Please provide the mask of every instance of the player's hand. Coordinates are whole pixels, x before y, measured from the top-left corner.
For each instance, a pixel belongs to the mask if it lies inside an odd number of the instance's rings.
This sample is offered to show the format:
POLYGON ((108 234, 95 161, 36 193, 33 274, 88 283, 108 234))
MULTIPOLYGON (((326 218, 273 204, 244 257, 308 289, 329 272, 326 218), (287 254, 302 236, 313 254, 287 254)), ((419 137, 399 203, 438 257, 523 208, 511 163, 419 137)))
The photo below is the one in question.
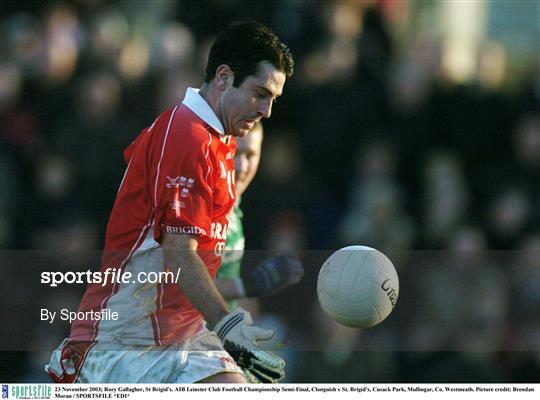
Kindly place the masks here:
POLYGON ((270 340, 276 333, 272 330, 266 330, 252 325, 253 323, 251 316, 248 312, 238 307, 236 310, 223 317, 216 325, 213 330, 215 331, 221 340, 225 349, 235 360, 238 365, 260 382, 265 383, 274 383, 284 377, 284 369, 285 363, 283 359, 271 353, 264 351, 257 347, 258 341, 270 340))
POLYGON ((242 372, 243 370, 243 375, 247 382, 247 383, 252 384, 271 383, 278 383, 278 381, 274 379, 268 380, 264 380, 264 381, 259 379, 247 369, 243 367, 242 372))
POLYGON ((302 278, 305 271, 299 259, 295 257, 283 255, 269 258, 264 261, 255 267, 244 280, 244 284, 247 297, 268 297, 286 288, 299 282, 302 278))

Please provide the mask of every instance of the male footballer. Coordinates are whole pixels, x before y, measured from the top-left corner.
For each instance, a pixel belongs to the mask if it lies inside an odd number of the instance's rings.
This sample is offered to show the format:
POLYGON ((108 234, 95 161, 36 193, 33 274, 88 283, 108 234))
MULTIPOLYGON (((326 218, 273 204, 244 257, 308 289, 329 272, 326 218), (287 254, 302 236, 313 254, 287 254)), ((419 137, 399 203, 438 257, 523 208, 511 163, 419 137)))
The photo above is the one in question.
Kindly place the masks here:
POLYGON ((213 281, 220 264, 232 210, 236 200, 234 158, 236 148, 235 137, 243 137, 263 118, 269 118, 274 100, 281 95, 286 79, 293 74, 293 60, 289 50, 270 29, 259 23, 249 22, 236 25, 220 33, 210 50, 204 83, 199 90, 189 88, 182 103, 162 113, 149 128, 144 129, 124 153, 127 165, 108 223, 101 269, 113 268, 136 275, 141 271, 180 271, 178 282, 156 283, 134 281, 126 283, 89 284, 78 310, 84 312, 108 309, 119 314, 118 320, 85 319, 73 321, 70 335, 54 352, 46 369, 55 382, 106 383, 110 382, 139 383, 246 383, 243 370, 261 382, 274 382, 283 377, 284 363, 282 359, 257 347, 257 341, 270 340, 274 332, 253 326, 250 314, 241 309, 230 311, 213 281))

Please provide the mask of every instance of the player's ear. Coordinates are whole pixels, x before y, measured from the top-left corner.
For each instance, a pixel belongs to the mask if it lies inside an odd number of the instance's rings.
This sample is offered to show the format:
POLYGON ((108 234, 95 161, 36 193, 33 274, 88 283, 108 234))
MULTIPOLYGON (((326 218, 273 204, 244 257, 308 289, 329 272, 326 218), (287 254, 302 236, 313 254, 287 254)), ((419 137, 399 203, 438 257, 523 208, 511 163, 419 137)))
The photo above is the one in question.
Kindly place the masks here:
POLYGON ((234 74, 231 68, 225 64, 221 64, 217 69, 215 78, 218 89, 223 91, 233 86, 234 79, 234 74))

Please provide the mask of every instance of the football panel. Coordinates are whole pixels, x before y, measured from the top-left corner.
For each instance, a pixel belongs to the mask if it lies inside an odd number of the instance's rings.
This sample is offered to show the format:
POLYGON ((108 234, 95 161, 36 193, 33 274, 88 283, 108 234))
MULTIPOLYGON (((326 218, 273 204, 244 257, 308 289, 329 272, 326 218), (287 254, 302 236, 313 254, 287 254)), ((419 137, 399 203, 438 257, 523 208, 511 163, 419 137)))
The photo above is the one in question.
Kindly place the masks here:
POLYGON ((379 313, 370 303, 366 302, 351 304, 345 304, 328 297, 320 301, 321 306, 328 315, 337 322, 348 327, 363 328, 367 328, 378 324, 381 320, 379 313))

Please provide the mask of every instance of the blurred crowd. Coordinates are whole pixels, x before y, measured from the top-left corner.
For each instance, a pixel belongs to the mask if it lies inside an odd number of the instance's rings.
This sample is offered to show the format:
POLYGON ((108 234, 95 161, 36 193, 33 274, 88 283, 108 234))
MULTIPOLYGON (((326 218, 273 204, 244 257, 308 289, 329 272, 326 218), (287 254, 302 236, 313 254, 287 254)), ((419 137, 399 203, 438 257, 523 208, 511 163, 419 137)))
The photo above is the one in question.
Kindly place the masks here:
MULTIPOLYGON (((333 1, 119 1, 82 0, 69 2, 6 2, 0 25, 2 39, 0 102, 0 249, 82 251, 101 248, 108 215, 124 170, 122 151, 164 109, 182 101, 186 87, 201 85, 207 53, 215 34, 235 20, 256 19, 271 26, 291 48, 297 68, 266 125, 260 173, 243 200, 248 248, 303 253, 308 275, 301 284, 260 305, 260 316, 289 334, 291 349, 302 342, 301 351, 286 351, 291 382, 352 382, 537 381, 540 376, 540 38, 537 2, 525 2, 534 18, 529 28, 508 4, 485 4, 485 32, 469 33, 470 47, 464 46, 439 19, 446 3, 393 0, 333 1), (386 253, 394 262, 400 276, 401 292, 396 311, 382 325, 361 333, 330 323, 316 306, 314 284, 325 252, 350 244, 369 245, 386 253), (513 31, 522 47, 505 42, 505 30, 497 31, 501 18, 513 31)), ((35 371, 25 379, 47 379, 35 371)), ((26 356, 31 372, 39 364, 26 356)))

